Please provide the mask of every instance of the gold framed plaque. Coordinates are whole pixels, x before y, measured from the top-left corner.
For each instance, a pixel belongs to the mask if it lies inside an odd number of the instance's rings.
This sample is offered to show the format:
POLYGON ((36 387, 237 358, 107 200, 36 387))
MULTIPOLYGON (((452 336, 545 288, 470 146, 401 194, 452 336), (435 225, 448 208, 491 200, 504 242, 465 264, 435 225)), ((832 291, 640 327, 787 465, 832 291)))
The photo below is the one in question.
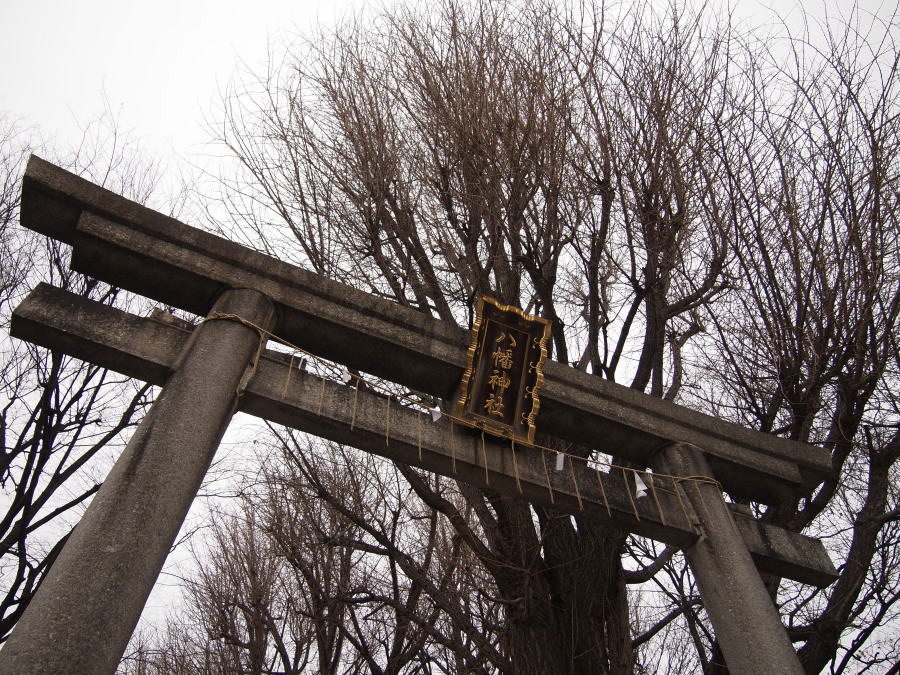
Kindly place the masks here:
POLYGON ((505 306, 483 295, 478 301, 476 318, 472 328, 470 344, 455 416, 460 423, 496 435, 530 444, 534 443, 535 421, 540 405, 538 394, 543 381, 542 368, 547 356, 546 344, 550 334, 551 323, 548 319, 527 315, 515 306, 505 306))

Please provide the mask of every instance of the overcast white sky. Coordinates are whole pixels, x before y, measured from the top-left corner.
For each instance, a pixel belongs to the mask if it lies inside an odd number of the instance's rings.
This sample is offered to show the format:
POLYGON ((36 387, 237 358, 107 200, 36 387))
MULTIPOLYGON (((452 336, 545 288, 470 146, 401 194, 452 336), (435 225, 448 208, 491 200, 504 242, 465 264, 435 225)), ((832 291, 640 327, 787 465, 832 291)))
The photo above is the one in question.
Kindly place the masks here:
POLYGON ((133 131, 146 146, 165 152, 170 148, 181 154, 189 154, 191 148, 207 140, 202 128, 202 115, 215 99, 218 87, 226 85, 240 58, 250 65, 265 61, 268 36, 296 27, 305 30, 318 23, 329 24, 352 8, 354 0, 156 0, 152 2, 131 2, 120 0, 0 0, 0 110, 63 140, 81 138, 80 127, 102 112, 104 94, 114 112, 119 112, 122 129, 133 131))
MULTIPOLYGON (((306 30, 319 23, 330 24, 367 0, 215 0, 156 0, 152 2, 131 2, 119 0, 0 0, 0 111, 38 127, 45 136, 57 136, 62 143, 80 140, 82 127, 102 111, 105 94, 113 111, 119 114, 120 128, 135 133, 143 147, 189 157, 208 138, 202 128, 203 117, 233 73, 239 59, 252 66, 265 61, 268 39, 281 31, 306 30)), ((806 4, 811 11, 822 12, 825 0, 730 0, 742 13, 763 20, 758 7, 775 4, 782 12, 796 4, 806 4)), ((859 0, 862 6, 885 16, 896 10, 898 0, 859 0)), ((853 0, 828 0, 831 12, 850 7, 853 0)))

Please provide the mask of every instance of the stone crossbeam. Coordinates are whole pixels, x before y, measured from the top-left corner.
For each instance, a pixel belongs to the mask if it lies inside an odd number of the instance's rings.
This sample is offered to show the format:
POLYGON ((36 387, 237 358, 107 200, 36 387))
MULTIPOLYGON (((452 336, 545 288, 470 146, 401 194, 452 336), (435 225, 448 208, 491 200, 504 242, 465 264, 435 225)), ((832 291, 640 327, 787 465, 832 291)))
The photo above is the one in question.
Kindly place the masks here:
MULTIPOLYGON (((599 471, 567 457, 562 471, 555 471, 555 453, 509 444, 455 425, 446 416, 434 423, 427 412, 381 393, 324 378, 297 368, 299 360, 267 349, 239 402, 240 411, 420 468, 508 494, 517 494, 536 504, 595 519, 615 527, 684 548, 697 539, 696 515, 683 499, 677 499, 672 480, 657 475, 646 498, 635 498, 634 473, 617 469, 599 471)), ((190 337, 191 329, 175 323, 139 317, 42 284, 14 311, 11 332, 17 337, 158 385, 165 383, 190 337)), ((835 570, 820 541, 769 525, 735 512, 733 521, 759 570, 823 587, 835 580, 835 570)))
MULTIPOLYGON (((21 217, 23 225, 73 245, 72 269, 190 312, 205 316, 217 295, 227 288, 251 288, 272 299, 278 312, 275 333, 307 351, 427 394, 452 400, 464 369, 467 333, 459 327, 335 282, 189 226, 116 195, 33 156, 24 177, 21 217)), ((755 432, 641 393, 552 361, 546 365, 539 420, 539 431, 647 466, 656 451, 676 441, 700 446, 715 477, 731 495, 770 504, 812 491, 831 470, 830 455, 822 449, 755 432)))

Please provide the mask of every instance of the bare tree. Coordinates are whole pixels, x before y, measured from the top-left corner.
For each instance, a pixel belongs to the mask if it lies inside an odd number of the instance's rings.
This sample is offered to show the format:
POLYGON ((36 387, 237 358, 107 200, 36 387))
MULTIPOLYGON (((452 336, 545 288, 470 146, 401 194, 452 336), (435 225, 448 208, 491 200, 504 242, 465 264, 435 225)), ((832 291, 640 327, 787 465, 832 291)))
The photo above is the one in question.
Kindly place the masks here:
POLYGON ((761 430, 823 445, 832 452, 833 472, 812 496, 766 509, 765 518, 795 531, 806 529, 826 538, 844 563, 840 580, 822 597, 776 579, 769 580, 773 595, 781 588, 792 639, 801 643, 800 658, 809 672, 818 672, 834 660, 834 671, 897 660, 896 646, 871 638, 895 614, 897 571, 890 550, 896 544, 897 494, 891 486, 900 449, 897 389, 897 324, 900 305, 900 223, 897 200, 900 141, 897 124, 898 50, 888 25, 827 26, 819 40, 793 40, 786 63, 779 63, 772 81, 791 89, 761 96, 767 105, 756 114, 757 134, 751 147, 757 165, 731 175, 741 201, 741 226, 734 235, 736 289, 727 302, 710 309, 709 320, 716 327, 713 365, 718 399, 730 403, 728 415, 761 430), (864 623, 855 635, 847 628, 864 623))
MULTIPOLYGON (((494 645, 496 629, 500 624, 495 598, 490 598, 477 560, 438 513, 412 498, 403 478, 386 460, 328 444, 311 444, 292 433, 278 432, 282 442, 269 448, 278 461, 265 460, 262 474, 242 488, 239 510, 214 516, 210 550, 197 551, 198 576, 190 581, 189 620, 177 622, 167 635, 139 646, 122 664, 122 672, 134 672, 147 665, 162 673, 174 663, 192 663, 193 672, 351 672, 396 673, 419 671, 486 673, 510 668, 507 660, 494 645)), ((463 502, 453 484, 443 479, 406 473, 411 482, 428 481, 442 499, 463 502)))
MULTIPOLYGON (((869 34, 856 15, 823 43, 742 35, 721 16, 680 7, 580 5, 567 11, 549 3, 460 3, 449 0, 422 14, 402 7, 342 25, 273 57, 263 78, 245 80, 225 98, 220 138, 235 158, 221 200, 233 220, 232 235, 312 269, 445 320, 467 325, 474 298, 482 292, 553 319, 553 358, 766 432, 822 444, 833 452, 833 475, 810 496, 772 507, 748 506, 778 525, 823 536, 840 563, 841 579, 825 594, 776 579, 766 580, 809 672, 877 666, 897 656, 878 628, 895 618, 897 498, 891 479, 897 472, 898 275, 896 45, 890 40, 896 17, 869 34)), ((431 480, 404 466, 360 472, 361 484, 335 491, 334 470, 294 436, 281 434, 283 457, 307 492, 329 505, 302 534, 266 526, 277 551, 295 544, 319 551, 340 518, 348 529, 351 550, 374 569, 396 569, 404 581, 382 597, 386 627, 417 626, 431 668, 501 672, 648 672, 667 646, 679 644, 678 656, 661 660, 672 668, 723 669, 713 635, 681 556, 608 528, 470 486, 431 480), (483 586, 441 586, 441 570, 464 550, 483 586), (402 529, 362 497, 372 490, 407 519, 402 529), (422 568, 413 552, 443 550, 442 566, 422 568), (412 512, 446 536, 431 539, 412 512), (424 628, 433 609, 435 630, 424 628)), ((340 603, 341 669, 389 669, 385 640, 373 624, 358 621, 359 597, 330 586, 321 604, 340 603)), ((617 455, 599 439, 596 449, 566 448, 570 453, 617 455)), ((410 659, 398 669, 427 668, 410 659)), ((312 588, 306 576, 294 588, 312 588)))

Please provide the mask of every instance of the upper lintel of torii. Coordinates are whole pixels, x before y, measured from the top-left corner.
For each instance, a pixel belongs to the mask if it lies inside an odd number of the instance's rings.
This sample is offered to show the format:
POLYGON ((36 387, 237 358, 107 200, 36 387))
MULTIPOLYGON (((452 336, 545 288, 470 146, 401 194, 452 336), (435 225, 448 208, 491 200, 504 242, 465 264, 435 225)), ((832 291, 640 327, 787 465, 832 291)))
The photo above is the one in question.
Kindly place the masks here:
MULTIPOLYGON (((269 297, 276 304, 278 320, 273 333, 314 354, 443 399, 451 399, 465 369, 468 334, 461 328, 323 277, 187 225, 110 192, 37 157, 31 157, 24 177, 21 210, 22 225, 73 246, 72 269, 158 301, 205 317, 219 294, 227 288, 251 288, 269 297)), ((555 362, 546 363, 538 424, 541 432, 645 465, 658 449, 676 441, 701 447, 717 480, 730 495, 770 504, 812 491, 831 471, 830 455, 824 449, 763 434, 636 391, 555 362)))

